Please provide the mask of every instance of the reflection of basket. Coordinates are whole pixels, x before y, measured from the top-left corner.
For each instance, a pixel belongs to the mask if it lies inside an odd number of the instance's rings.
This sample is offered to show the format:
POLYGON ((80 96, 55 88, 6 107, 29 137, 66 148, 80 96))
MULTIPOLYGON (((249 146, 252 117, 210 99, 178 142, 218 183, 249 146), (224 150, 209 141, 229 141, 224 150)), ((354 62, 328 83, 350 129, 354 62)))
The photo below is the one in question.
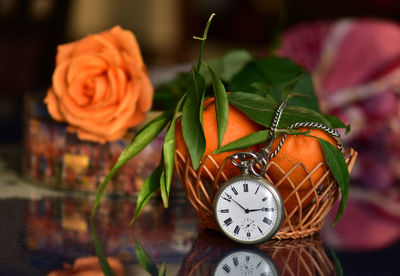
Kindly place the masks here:
POLYGON ((278 268, 281 276, 288 275, 336 275, 336 270, 334 265, 326 253, 321 240, 318 235, 314 238, 309 238, 293 240, 270 241, 260 246, 260 249, 268 253, 278 268))
MULTIPOLYGON (((302 239, 290 240, 272 240, 258 246, 258 254, 268 256, 276 266, 282 276, 291 275, 335 275, 336 270, 334 265, 328 256, 324 248, 320 236, 316 236, 302 239)), ((211 275, 219 261, 233 250, 248 249, 248 247, 239 247, 233 242, 222 238, 211 231, 200 231, 199 236, 192 248, 186 255, 184 259, 178 275, 202 276, 211 275)))
MULTIPOLYGON (((323 224, 323 220, 331 208, 333 204, 339 196, 339 188, 328 170, 320 177, 318 183, 313 183, 310 177, 318 168, 325 165, 321 162, 313 171, 307 172, 307 176, 303 182, 304 184, 308 178, 312 183, 312 189, 308 190, 307 194, 299 196, 299 189, 302 184, 298 185, 291 193, 284 198, 285 203, 288 199, 295 198, 298 205, 289 215, 285 209, 285 218, 279 231, 274 237, 278 239, 299 238, 309 236, 320 230, 323 224), (299 208, 302 204, 301 199, 308 198, 313 197, 312 202, 303 208, 299 208)), ((187 160, 180 151, 176 151, 175 158, 175 165, 180 179, 183 184, 187 197, 195 210, 201 225, 203 228, 219 229, 215 222, 213 214, 213 200, 216 193, 222 183, 228 180, 223 171, 226 163, 230 161, 226 158, 221 167, 208 155, 204 157, 199 167, 196 172, 192 167, 188 156, 187 160), (207 164, 212 164, 217 169, 218 173, 214 176, 205 165, 207 159, 213 162, 207 162, 207 164)), ((345 151, 344 155, 349 171, 353 168, 358 153, 352 149, 345 151)), ((280 181, 274 184, 279 190, 279 185, 286 179, 290 181, 289 177, 294 168, 292 168, 289 172, 285 172, 280 181)), ((268 162, 267 172, 269 167, 275 166, 283 172, 275 162, 268 162)), ((267 180, 273 183, 270 178, 266 175, 267 180)), ((305 167, 300 163, 294 167, 300 166, 305 167)))

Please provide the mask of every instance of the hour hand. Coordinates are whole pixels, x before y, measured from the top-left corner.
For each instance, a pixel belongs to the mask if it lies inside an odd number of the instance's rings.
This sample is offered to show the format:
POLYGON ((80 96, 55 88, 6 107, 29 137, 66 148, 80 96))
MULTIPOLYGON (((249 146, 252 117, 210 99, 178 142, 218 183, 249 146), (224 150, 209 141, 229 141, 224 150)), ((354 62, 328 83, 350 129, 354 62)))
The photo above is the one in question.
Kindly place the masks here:
POLYGON ((272 211, 274 211, 274 208, 270 208, 262 207, 264 208, 254 209, 249 209, 248 212, 263 211, 267 212, 272 211))

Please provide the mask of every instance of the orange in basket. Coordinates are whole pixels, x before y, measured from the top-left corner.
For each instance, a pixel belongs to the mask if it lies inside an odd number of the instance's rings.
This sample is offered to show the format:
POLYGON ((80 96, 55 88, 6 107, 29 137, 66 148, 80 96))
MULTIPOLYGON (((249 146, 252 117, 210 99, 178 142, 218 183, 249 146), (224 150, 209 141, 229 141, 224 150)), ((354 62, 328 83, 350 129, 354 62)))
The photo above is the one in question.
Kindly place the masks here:
MULTIPOLYGON (((287 135, 282 147, 277 154, 271 161, 279 166, 270 166, 267 172, 268 175, 277 187, 285 203, 285 208, 287 213, 291 213, 297 206, 305 207, 311 202, 314 196, 310 191, 319 181, 322 175, 324 174, 328 167, 325 160, 323 151, 318 139, 301 135, 287 135), (294 192, 296 189, 299 196, 299 201, 296 197, 294 192)), ((323 130, 306 128, 301 128, 297 130, 303 132, 310 131, 308 135, 324 139, 337 147, 337 141, 330 135, 323 130)), ((271 149, 274 151, 282 138, 279 137, 274 141, 271 149)))
MULTIPOLYGON (((218 131, 215 107, 215 102, 214 98, 209 98, 204 102, 203 119, 204 131, 206 142, 206 149, 203 157, 207 155, 212 157, 212 158, 218 165, 218 167, 224 162, 225 158, 238 151, 251 151, 249 150, 258 151, 259 147, 255 146, 247 149, 225 152, 218 154, 213 154, 213 151, 218 148, 218 131)), ((254 122, 238 109, 231 105, 229 107, 229 115, 225 135, 221 147, 238 139, 263 129, 263 127, 254 122)), ((175 132, 176 144, 176 149, 182 153, 186 157, 190 156, 182 133, 181 120, 178 118, 175 132)), ((233 165, 228 161, 225 166, 223 172, 229 179, 240 174, 240 170, 233 165)), ((209 172, 213 175, 217 175, 218 169, 210 164, 212 160, 207 158, 205 165, 209 168, 209 172)))

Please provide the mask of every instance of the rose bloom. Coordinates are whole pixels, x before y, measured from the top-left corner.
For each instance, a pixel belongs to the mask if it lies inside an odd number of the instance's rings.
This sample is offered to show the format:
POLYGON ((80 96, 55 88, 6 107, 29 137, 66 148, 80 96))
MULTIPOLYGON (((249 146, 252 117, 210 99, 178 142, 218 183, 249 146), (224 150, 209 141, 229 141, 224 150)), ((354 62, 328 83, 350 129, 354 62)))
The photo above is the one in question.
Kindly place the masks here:
POLYGON ((78 138, 102 143, 122 138, 127 129, 138 124, 145 118, 146 112, 151 108, 153 96, 153 88, 148 76, 148 72, 142 58, 137 40, 131 32, 117 26, 107 31, 89 36, 78 41, 59 46, 56 58, 56 65, 52 80, 52 84, 44 101, 52 118, 58 121, 68 123, 68 130, 77 133, 78 138))

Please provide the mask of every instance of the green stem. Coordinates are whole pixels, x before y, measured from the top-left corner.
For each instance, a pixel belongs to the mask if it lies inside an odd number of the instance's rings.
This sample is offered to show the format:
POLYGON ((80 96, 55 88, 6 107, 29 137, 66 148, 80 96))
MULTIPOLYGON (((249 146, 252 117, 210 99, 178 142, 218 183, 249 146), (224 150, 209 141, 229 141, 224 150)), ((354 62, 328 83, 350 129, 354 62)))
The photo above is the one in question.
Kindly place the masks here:
POLYGON ((209 18, 207 23, 202 37, 199 37, 193 36, 194 39, 200 40, 202 41, 201 44, 200 52, 197 67, 198 72, 200 69, 203 57, 205 42, 207 38, 208 31, 213 18, 215 16, 215 12, 214 14, 213 12, 209 18))

